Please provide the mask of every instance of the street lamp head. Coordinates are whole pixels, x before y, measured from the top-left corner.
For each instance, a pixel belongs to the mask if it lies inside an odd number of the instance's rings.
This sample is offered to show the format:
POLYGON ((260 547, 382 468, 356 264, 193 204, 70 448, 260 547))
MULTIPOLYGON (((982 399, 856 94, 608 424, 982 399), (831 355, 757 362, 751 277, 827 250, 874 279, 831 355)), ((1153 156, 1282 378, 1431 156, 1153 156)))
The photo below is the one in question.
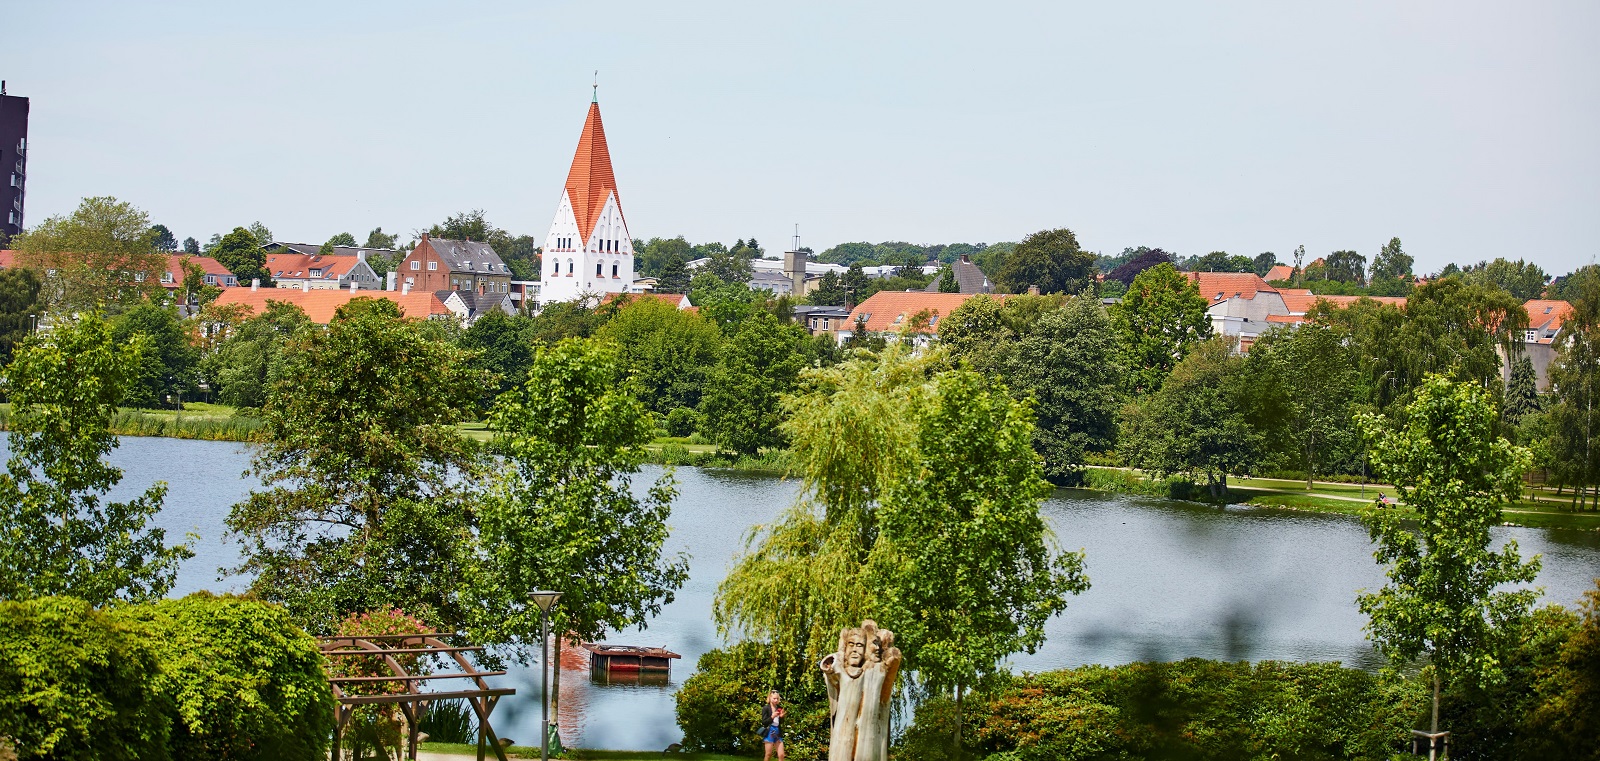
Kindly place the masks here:
POLYGON ((561 597, 563 593, 556 591, 534 591, 530 596, 532 600, 544 613, 548 614, 551 609, 561 597))

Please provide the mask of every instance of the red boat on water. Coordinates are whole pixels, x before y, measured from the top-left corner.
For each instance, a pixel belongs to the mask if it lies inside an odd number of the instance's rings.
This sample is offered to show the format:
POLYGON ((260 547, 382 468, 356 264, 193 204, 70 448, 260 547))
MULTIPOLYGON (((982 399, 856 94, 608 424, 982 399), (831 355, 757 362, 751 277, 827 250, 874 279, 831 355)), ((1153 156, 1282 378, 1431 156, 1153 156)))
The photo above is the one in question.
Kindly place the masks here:
POLYGON ((681 655, 659 647, 646 647, 584 642, 580 646, 591 654, 591 670, 596 671, 625 672, 670 672, 672 659, 681 659, 681 655))

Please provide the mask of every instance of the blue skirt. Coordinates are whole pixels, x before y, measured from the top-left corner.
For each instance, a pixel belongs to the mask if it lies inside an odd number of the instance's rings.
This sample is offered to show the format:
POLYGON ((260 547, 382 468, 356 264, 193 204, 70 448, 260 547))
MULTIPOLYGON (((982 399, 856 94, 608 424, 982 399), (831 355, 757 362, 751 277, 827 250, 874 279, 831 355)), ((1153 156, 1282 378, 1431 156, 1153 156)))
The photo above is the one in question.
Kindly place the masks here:
POLYGON ((771 743, 782 742, 782 731, 781 726, 769 726, 762 734, 762 738, 764 742, 771 743))

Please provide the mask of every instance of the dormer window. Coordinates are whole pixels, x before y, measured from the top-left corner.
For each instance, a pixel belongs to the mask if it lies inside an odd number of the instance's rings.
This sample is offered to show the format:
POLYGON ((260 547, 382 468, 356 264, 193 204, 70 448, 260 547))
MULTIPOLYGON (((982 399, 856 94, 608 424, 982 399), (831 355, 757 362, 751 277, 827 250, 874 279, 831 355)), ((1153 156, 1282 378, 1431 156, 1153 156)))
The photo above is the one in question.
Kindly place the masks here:
POLYGON ((1552 313, 1553 309, 1553 307, 1551 307, 1547 306, 1542 313, 1547 315, 1552 313))

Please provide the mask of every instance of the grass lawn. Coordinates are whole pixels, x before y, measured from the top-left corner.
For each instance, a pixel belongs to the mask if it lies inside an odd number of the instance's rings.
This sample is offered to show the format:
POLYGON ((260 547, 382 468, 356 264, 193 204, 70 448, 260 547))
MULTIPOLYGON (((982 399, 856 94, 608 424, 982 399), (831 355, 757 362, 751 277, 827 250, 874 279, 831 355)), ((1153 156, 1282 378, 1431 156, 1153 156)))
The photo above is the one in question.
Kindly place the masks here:
MULTIPOLYGON (((1504 522, 1531 527, 1600 530, 1600 512, 1572 512, 1559 509, 1557 505, 1546 502, 1535 503, 1523 501, 1503 509, 1504 522)), ((1370 503, 1317 496, 1321 491, 1309 493, 1288 494, 1244 487, 1236 488, 1230 479, 1230 490, 1245 498, 1246 504, 1357 515, 1370 503)), ((1395 508, 1414 518, 1414 513, 1404 506, 1395 508)), ((1369 496, 1375 496, 1376 492, 1369 489, 1369 496)), ((1394 491, 1384 491, 1392 496, 1394 491)))
MULTIPOLYGON (((699 753, 685 753, 665 754, 660 751, 620 751, 573 749, 568 748, 561 757, 567 759, 592 759, 598 761, 628 761, 636 759, 647 759, 658 760, 663 758, 682 759, 689 761, 746 761, 748 757, 739 757, 721 754, 699 753)), ((419 750, 426 752, 476 757, 476 746, 472 744, 433 743, 420 743, 419 750)), ((508 754, 524 758, 539 758, 539 747, 513 746, 508 749, 508 754)))

